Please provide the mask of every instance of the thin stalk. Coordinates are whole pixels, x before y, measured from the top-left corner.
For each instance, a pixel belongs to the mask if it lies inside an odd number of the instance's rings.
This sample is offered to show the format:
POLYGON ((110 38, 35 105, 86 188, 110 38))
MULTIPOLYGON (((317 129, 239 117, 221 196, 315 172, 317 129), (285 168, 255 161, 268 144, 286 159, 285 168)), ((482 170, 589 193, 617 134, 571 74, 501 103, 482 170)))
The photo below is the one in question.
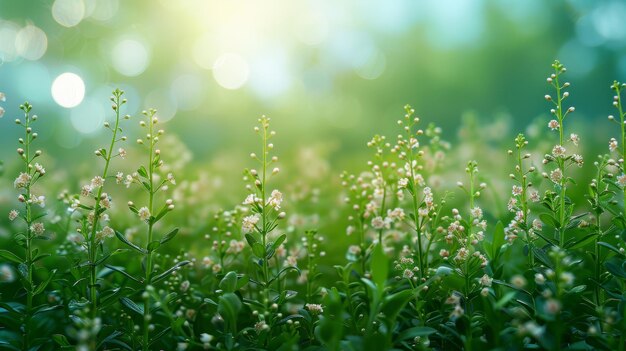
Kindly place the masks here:
MULTIPOLYGON (((559 247, 563 248, 564 244, 565 229, 564 225, 565 219, 565 206, 566 184, 566 178, 563 158, 557 157, 558 166, 562 172, 562 177, 560 186, 559 205, 559 247)), ((562 109, 562 103, 563 99, 561 91, 562 88, 559 82, 559 68, 555 66, 555 72, 554 85, 556 89, 557 101, 556 115, 559 123, 559 145, 564 145, 564 115, 562 109)))
MULTIPOLYGON (((25 200, 26 220, 26 247, 25 249, 27 273, 27 299, 26 312, 24 326, 24 344, 25 350, 30 350, 30 336, 31 332, 30 328, 33 304, 33 284, 32 239, 32 230, 31 232, 32 218, 31 203, 29 202, 31 197, 31 183, 30 181, 26 183, 25 191, 26 201, 25 200)), ((30 109, 26 106, 25 113, 25 173, 30 174, 30 164, 31 160, 30 155, 30 142, 32 142, 30 128, 30 118, 29 113, 30 109)))
MULTIPOLYGON (((151 113, 149 123, 149 133, 150 137, 149 150, 149 165, 148 169, 149 195, 149 202, 148 206, 151 217, 154 212, 154 189, 153 185, 154 167, 153 163, 155 139, 153 131, 154 123, 152 119, 154 113, 151 113)), ((148 295, 145 299, 143 325, 143 340, 142 345, 144 351, 147 351, 149 346, 149 326, 151 317, 150 314, 150 298, 148 295)), ((147 291, 151 283, 152 265, 152 251, 148 249, 146 254, 145 277, 145 290, 147 291)), ((147 246, 153 241, 153 227, 154 223, 151 218, 148 221, 148 237, 147 246)))
MULTIPOLYGON (((94 209, 94 217, 89 240, 88 250, 90 269, 90 284, 89 289, 90 293, 91 313, 92 320, 97 317, 97 292, 96 288, 97 282, 97 268, 95 264, 97 256, 98 246, 96 240, 96 234, 100 218, 99 213, 101 209, 100 200, 103 193, 104 185, 98 188, 94 209)), ((102 175, 102 179, 106 180, 114 146, 117 139, 117 133, 119 129, 120 115, 120 95, 115 94, 115 106, 116 118, 112 138, 105 156, 105 164, 102 175)))
POLYGON ((263 124, 262 128, 263 132, 262 138, 263 142, 262 157, 262 176, 260 189, 261 193, 262 207, 261 218, 262 226, 261 235, 264 257, 262 258, 263 264, 263 272, 265 292, 265 297, 268 304, 270 299, 269 268, 269 263, 267 257, 267 214, 266 203, 267 199, 266 192, 267 168, 267 156, 268 152, 267 147, 268 147, 267 126, 263 124))

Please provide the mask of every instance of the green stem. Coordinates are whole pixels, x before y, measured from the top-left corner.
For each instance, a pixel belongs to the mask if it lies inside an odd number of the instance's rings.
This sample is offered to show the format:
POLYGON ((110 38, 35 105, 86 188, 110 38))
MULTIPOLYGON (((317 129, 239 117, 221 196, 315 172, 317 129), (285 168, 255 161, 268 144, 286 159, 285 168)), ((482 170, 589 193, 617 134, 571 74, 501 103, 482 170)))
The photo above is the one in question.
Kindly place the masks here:
MULTIPOLYGON (((148 236, 147 247, 153 240, 153 226, 152 215, 154 212, 154 190, 153 186, 154 166, 153 162, 155 139, 153 131, 153 120, 154 112, 149 115, 149 133, 150 137, 149 156, 149 165, 148 169, 149 173, 149 212, 151 217, 148 221, 148 236)), ((151 316, 150 313, 150 297, 148 293, 144 301, 143 336, 142 346, 144 351, 149 350, 149 328, 151 316)), ((149 289, 151 283, 152 265, 152 251, 148 249, 146 254, 145 277, 145 292, 149 289)))
MULTIPOLYGON (((33 301, 33 281, 32 232, 31 228, 32 222, 32 217, 31 204, 29 201, 31 197, 31 183, 30 181, 26 183, 25 194, 26 199, 25 203, 26 217, 26 247, 25 251, 26 256, 27 278, 27 297, 26 314, 24 318, 24 346, 25 350, 30 350, 30 336, 31 332, 30 327, 32 315, 33 301)), ((31 174, 30 164, 31 160, 30 155, 30 144, 31 140, 29 110, 25 111, 25 128, 26 132, 25 137, 25 173, 31 174)))
MULTIPOLYGON (((103 193, 104 183, 98 190, 95 200, 94 211, 94 217, 89 240, 88 251, 90 270, 90 287, 89 285, 91 308, 91 316, 93 320, 98 316, 97 297, 97 268, 95 264, 98 252, 98 244, 96 240, 96 235, 100 218, 99 213, 101 209, 100 201, 103 193)), ((113 135, 106 155, 105 156, 105 164, 102 175, 102 179, 106 180, 114 146, 117 138, 117 133, 119 129, 120 115, 120 95, 116 94, 114 103, 116 114, 115 126, 113 130, 113 135)))

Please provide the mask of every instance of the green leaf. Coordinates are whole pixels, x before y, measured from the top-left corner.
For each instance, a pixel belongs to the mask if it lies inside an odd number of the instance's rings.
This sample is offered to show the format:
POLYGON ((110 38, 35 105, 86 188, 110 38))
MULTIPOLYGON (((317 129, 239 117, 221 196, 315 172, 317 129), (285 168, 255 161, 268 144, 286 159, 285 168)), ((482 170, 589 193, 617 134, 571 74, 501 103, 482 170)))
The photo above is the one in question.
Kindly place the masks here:
POLYGON ((179 228, 175 228, 171 230, 171 231, 164 235, 160 242, 163 244, 173 239, 177 234, 179 230, 179 228))
POLYGON ((403 290, 394 294, 386 296, 383 300, 381 310, 387 320, 393 325, 396 321, 398 315, 404 307, 414 296, 415 292, 411 289, 406 289, 408 290, 403 290))
POLYGON ((609 261, 605 263, 605 266, 610 273, 617 277, 624 279, 626 279, 626 273, 623 268, 623 266, 621 266, 609 261))
POLYGON ((271 249, 274 250, 276 250, 286 239, 286 234, 282 234, 282 235, 278 237, 276 241, 271 245, 271 249))
POLYGON ((382 293, 388 276, 389 267, 388 260, 386 256, 380 243, 374 247, 371 261, 371 265, 372 279, 378 288, 379 292, 382 293))
POLYGON ((148 252, 144 249, 129 241, 125 236, 125 235, 118 231, 115 231, 116 236, 117 238, 128 246, 137 251, 143 254, 147 254, 148 252))
POLYGON ((497 301, 495 305, 495 309, 498 310, 502 308, 510 301, 514 298, 517 292, 515 291, 511 291, 506 294, 499 300, 497 301))
POLYGON ((121 299, 120 297, 120 302, 126 307, 136 313, 142 316, 143 316, 144 312, 144 309, 128 298, 126 297, 122 297, 121 299))
POLYGON ((547 213, 543 213, 539 215, 540 220, 545 223, 555 228, 560 228, 559 222, 551 215, 547 213))
POLYGON ((105 265, 105 267, 122 274, 128 278, 138 283, 142 283, 142 279, 138 279, 129 274, 131 273, 126 272, 124 267, 118 267, 110 265, 105 265))
POLYGON ((140 166, 138 170, 137 171, 138 174, 145 178, 149 177, 148 176, 146 169, 144 166, 140 166))
POLYGON ((592 242, 597 238, 597 233, 593 233, 588 235, 577 241, 574 241, 570 244, 565 247, 571 250, 575 250, 586 246, 592 242))
POLYGON ((257 244, 258 242, 252 235, 248 233, 249 234, 245 234, 245 238, 248 243, 252 248, 256 242, 257 244))
POLYGON ((622 256, 623 256, 623 254, 619 249, 612 245, 608 243, 604 242, 598 242, 598 245, 601 246, 602 246, 622 256))
POLYGON ((223 278, 220 282, 219 284, 219 288, 223 290, 224 292, 228 293, 232 293, 236 291, 237 283, 237 276, 236 272, 232 271, 229 271, 223 278))
POLYGON ((399 335, 396 340, 411 340, 417 337, 422 337, 427 336, 433 334, 437 332, 437 330, 433 328, 421 326, 417 326, 419 327, 413 327, 405 330, 401 333, 399 335))
POLYGON ((258 257, 263 257, 264 255, 264 249, 263 245, 257 242, 256 241, 252 247, 253 253, 258 257))
POLYGON ((53 336, 52 334, 52 339, 60 346, 71 346, 69 342, 65 336, 60 334, 54 334, 53 336))
POLYGON ((23 262, 23 260, 16 255, 11 252, 7 250, 0 250, 0 257, 13 262, 19 264, 23 262))
POLYGON ((242 308, 242 304, 238 296, 233 293, 227 293, 219 297, 218 309, 218 313, 223 317, 229 329, 234 333, 236 332, 237 321, 239 312, 242 308))
POLYGON ((156 240, 149 243, 147 248, 148 252, 150 252, 154 251, 160 247, 162 241, 156 240))
POLYGON ((57 270, 55 269, 51 271, 50 274, 46 280, 37 286, 38 287, 34 290, 33 295, 37 295, 43 292, 46 287, 52 280, 57 270))
POLYGON ((190 263, 190 261, 181 261, 176 264, 172 267, 160 274, 156 276, 152 279, 150 283, 154 284, 164 279, 168 276, 175 270, 190 263))
POLYGON ((504 226, 502 222, 503 221, 498 221, 495 226, 494 231, 492 242, 493 257, 495 258, 498 254, 499 253, 501 248, 505 243, 505 233, 504 226))

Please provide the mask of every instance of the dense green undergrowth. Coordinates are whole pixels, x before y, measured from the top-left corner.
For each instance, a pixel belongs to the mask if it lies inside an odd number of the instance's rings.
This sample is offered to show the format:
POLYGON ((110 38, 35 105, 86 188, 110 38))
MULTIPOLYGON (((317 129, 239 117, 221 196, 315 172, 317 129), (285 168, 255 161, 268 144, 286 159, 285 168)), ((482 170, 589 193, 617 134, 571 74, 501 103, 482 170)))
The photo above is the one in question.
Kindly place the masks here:
POLYGON ((104 123, 110 134, 109 142, 96 150, 90 180, 80 184, 61 184, 65 190, 55 199, 45 192, 49 169, 43 167, 34 109, 28 102, 20 106, 23 116, 14 121, 23 128, 16 154, 22 162, 14 182, 14 208, 8 215, 11 244, 0 249, 0 349, 17 350, 323 350, 426 350, 546 349, 551 350, 625 350, 626 261, 624 257, 626 181, 623 160, 626 154, 626 124, 621 97, 625 84, 613 82, 615 135, 607 136, 608 152, 591 161, 583 160, 580 137, 567 127, 573 113, 563 65, 556 61, 547 80, 551 118, 542 124, 552 133, 551 146, 537 155, 525 134, 510 141, 511 172, 508 179, 480 172, 482 166, 471 160, 453 170, 447 160, 452 146, 441 139, 441 130, 433 125, 424 126, 409 105, 399 122, 397 138, 375 135, 367 145, 373 152, 363 172, 341 174, 343 210, 332 212, 310 185, 298 183, 297 200, 286 202, 275 178, 281 172, 268 117, 262 117, 255 129, 260 144, 243 175, 248 196, 229 210, 209 211, 202 204, 202 186, 176 181, 187 177, 171 165, 182 157, 166 144, 155 110, 144 111, 138 121, 144 132, 138 136, 126 136, 127 124, 138 118, 124 115, 124 91, 114 90, 111 100, 114 123, 104 123), (507 182, 506 204, 484 199, 491 182, 507 182), (347 217, 348 227, 317 232, 324 222, 336 220, 337 213, 347 217), (326 252, 346 252, 334 267, 326 265, 326 252), (588 183, 575 178, 579 167, 594 175, 588 183), (354 245, 338 248, 338 236, 346 235, 354 245), (136 141, 132 158, 127 156, 127 137, 136 141), (458 192, 451 191, 449 172, 458 178, 458 192), (291 215, 289 205, 295 206, 310 217, 291 215), (177 222, 196 229, 181 235, 177 222), (586 194, 582 201, 569 195, 582 190, 586 194))

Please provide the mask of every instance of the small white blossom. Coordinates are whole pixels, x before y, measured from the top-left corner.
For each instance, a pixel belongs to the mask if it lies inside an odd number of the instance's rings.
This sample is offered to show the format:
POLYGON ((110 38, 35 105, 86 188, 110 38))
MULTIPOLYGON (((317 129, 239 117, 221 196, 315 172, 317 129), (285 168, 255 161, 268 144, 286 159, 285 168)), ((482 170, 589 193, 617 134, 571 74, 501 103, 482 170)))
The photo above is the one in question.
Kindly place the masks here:
POLYGON ((561 180, 562 180, 563 174, 560 168, 558 168, 550 172, 550 179, 556 184, 560 184, 561 180))
POLYGON ((313 304, 307 303, 306 305, 305 303, 305 308, 311 312, 312 314, 317 315, 323 313, 323 308, 321 304, 313 304))
POLYGON ((609 150, 612 152, 618 149, 618 143, 616 139, 615 138, 611 138, 609 142, 609 150))
POLYGON ((26 187, 26 185, 30 182, 31 178, 30 174, 24 173, 23 172, 15 179, 14 183, 14 187, 17 188, 17 189, 26 187))
POLYGON ((19 213, 17 210, 14 209, 10 211, 8 217, 10 221, 12 221, 16 219, 18 217, 19 213))
POLYGON ((91 181, 91 188, 93 189, 98 188, 104 185, 104 181, 106 181, 100 176, 95 176, 91 181))
POLYGON ((242 229, 244 233, 248 233, 253 231, 260 218, 257 213, 254 215, 247 216, 243 218, 243 222, 242 229))
POLYGON ((30 230, 36 235, 41 235, 45 232, 45 228, 43 223, 39 222, 36 222, 31 225, 30 230))
POLYGON ((140 219, 140 220, 145 221, 149 219, 151 215, 151 214, 148 208, 144 206, 145 207, 141 207, 138 211, 138 215, 140 219))
POLYGON ((549 121, 548 126, 551 130, 555 130, 559 128, 560 126, 558 121, 553 119, 554 120, 549 121))

